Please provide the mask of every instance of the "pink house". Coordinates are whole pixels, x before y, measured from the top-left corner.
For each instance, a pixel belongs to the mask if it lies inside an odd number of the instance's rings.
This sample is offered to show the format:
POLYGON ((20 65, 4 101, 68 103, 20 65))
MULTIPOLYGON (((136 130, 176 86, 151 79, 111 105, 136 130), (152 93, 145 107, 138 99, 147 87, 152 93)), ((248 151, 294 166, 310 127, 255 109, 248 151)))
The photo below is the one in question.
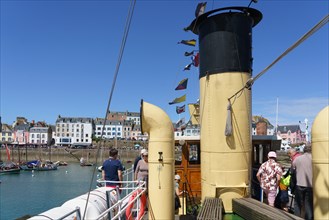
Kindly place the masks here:
POLYGON ((277 131, 277 135, 281 137, 283 141, 284 140, 287 140, 289 144, 304 143, 306 142, 306 138, 304 133, 301 130, 299 125, 281 125, 283 126, 278 126, 277 131))

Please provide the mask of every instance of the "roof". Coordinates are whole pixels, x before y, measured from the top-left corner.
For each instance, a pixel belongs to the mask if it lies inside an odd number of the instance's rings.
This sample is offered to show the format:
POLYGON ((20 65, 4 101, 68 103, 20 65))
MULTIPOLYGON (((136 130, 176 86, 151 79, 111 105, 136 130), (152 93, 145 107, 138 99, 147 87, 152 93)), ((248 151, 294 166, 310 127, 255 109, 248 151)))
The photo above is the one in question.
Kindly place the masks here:
POLYGON ((284 125, 280 126, 280 124, 277 129, 278 132, 283 133, 287 133, 289 131, 293 133, 294 133, 301 130, 299 125, 284 125))

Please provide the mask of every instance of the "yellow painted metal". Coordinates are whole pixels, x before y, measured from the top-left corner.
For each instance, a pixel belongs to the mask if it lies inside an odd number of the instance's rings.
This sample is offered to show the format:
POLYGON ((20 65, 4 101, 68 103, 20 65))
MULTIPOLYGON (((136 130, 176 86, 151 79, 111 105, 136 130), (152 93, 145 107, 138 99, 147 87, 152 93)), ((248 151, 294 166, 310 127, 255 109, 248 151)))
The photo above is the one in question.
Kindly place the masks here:
POLYGON ((249 191, 251 151, 251 90, 245 89, 235 98, 231 99, 232 107, 232 115, 233 135, 225 137, 225 128, 227 113, 228 98, 241 89, 250 78, 250 74, 241 72, 225 72, 227 73, 213 74, 200 79, 200 119, 201 127, 201 170, 202 192, 202 201, 206 197, 221 197, 223 202, 224 208, 226 213, 232 212, 232 198, 240 198, 246 196, 249 191))
POLYGON ((199 105, 198 103, 194 103, 192 104, 188 104, 190 117, 190 120, 193 125, 199 125, 199 105))
POLYGON ((329 105, 319 112, 313 123, 312 130, 312 152, 313 174, 313 181, 314 205, 314 219, 329 219, 329 105))
POLYGON ((141 120, 142 124, 142 133, 147 132, 149 136, 149 144, 148 148, 149 152, 149 159, 148 157, 149 168, 148 201, 149 203, 148 207, 149 211, 148 219, 152 219, 156 220, 161 219, 174 219, 175 212, 174 207, 174 131, 172 123, 168 115, 163 110, 156 106, 143 101, 142 104, 141 120))

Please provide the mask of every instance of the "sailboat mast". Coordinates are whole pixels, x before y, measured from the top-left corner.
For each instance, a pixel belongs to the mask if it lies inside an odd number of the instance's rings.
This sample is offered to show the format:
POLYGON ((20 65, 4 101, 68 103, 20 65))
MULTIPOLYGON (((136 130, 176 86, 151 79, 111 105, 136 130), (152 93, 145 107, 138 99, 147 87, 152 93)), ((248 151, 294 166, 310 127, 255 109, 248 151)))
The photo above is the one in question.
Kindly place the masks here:
POLYGON ((277 97, 276 111, 276 121, 275 130, 275 134, 277 134, 278 122, 278 99, 277 97))

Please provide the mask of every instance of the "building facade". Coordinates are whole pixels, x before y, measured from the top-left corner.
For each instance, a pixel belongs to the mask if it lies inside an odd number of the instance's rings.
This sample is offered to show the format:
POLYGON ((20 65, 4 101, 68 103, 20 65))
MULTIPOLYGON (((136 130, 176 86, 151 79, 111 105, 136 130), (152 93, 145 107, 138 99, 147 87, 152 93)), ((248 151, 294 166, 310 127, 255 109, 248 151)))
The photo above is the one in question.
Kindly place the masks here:
POLYGON ((291 144, 306 143, 306 138, 305 133, 302 132, 299 125, 283 125, 277 127, 277 134, 282 140, 286 142, 290 145, 291 144))
POLYGON ((58 116, 57 120, 56 121, 56 130, 55 145, 60 146, 66 146, 71 147, 78 146, 76 147, 85 146, 91 146, 92 142, 93 128, 93 119, 91 118, 86 118, 64 117, 58 116))
POLYGON ((29 138, 29 143, 33 145, 45 145, 45 146, 50 144, 51 142, 52 136, 52 132, 50 127, 32 127, 31 129, 30 127, 29 138))

